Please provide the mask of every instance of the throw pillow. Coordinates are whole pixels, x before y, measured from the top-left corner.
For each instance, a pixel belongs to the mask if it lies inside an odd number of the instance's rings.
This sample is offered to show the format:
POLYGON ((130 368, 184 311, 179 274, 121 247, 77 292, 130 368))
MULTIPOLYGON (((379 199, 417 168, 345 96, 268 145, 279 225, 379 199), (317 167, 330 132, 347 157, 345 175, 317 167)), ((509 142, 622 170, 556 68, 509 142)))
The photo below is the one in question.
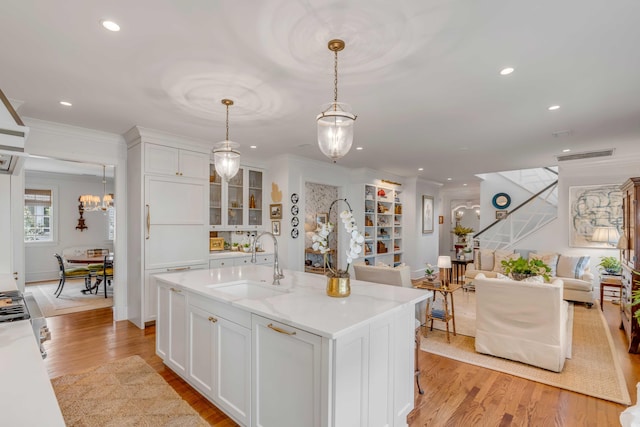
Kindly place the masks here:
POLYGON ((494 265, 494 250, 488 249, 480 249, 477 251, 476 262, 476 270, 480 270, 491 271, 494 265))
POLYGON ((540 260, 550 267, 551 271, 550 271, 548 276, 553 277, 557 276, 557 266, 558 262, 559 254, 555 253, 529 253, 529 259, 536 259, 540 260))
POLYGON ((533 283, 544 283, 544 278, 541 276, 531 276, 521 280, 522 282, 533 283))
POLYGON ((584 274, 586 268, 589 264, 590 258, 589 256, 575 257, 560 255, 557 266, 557 277, 563 277, 580 279, 584 274))
POLYGON ((519 254, 508 251, 496 250, 494 254, 494 262, 493 271, 505 274, 504 273, 504 268, 501 263, 503 260, 507 261, 511 259, 519 259, 519 254))

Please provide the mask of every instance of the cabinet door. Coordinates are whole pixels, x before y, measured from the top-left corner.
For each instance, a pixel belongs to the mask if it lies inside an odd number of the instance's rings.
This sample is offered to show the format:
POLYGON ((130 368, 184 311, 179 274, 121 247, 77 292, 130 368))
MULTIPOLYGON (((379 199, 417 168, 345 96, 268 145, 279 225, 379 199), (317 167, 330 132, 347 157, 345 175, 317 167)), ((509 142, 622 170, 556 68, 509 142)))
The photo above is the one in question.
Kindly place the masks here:
POLYGON ((214 377, 215 381, 214 392, 214 400, 235 419, 248 427, 250 421, 251 377, 251 330, 223 318, 214 316, 217 320, 216 327, 214 350, 214 377))
POLYGON ((185 266, 208 263, 208 244, 206 240, 208 230, 206 226, 202 225, 157 225, 151 227, 151 230, 145 242, 145 269, 152 269, 169 268, 179 266, 185 266))
POLYGON ((144 311, 142 315, 143 322, 155 321, 157 319, 158 293, 158 287, 157 282, 154 277, 155 274, 165 273, 174 271, 200 269, 206 269, 210 267, 206 264, 196 264, 198 265, 181 266, 152 270, 145 270, 144 275, 144 293, 143 297, 144 299, 143 303, 144 311))
POLYGON ((158 307, 159 313, 157 325, 156 350, 157 354, 163 359, 164 363, 181 376, 186 377, 187 355, 187 312, 186 297, 182 290, 160 283, 158 287, 158 307))
POLYGON ((213 359, 214 355, 215 331, 214 317, 205 311, 190 304, 189 309, 189 367, 187 379, 207 397, 213 398, 213 394, 214 379, 213 375, 214 364, 213 359))
POLYGON ((320 425, 320 407, 321 341, 321 337, 253 314, 252 321, 253 344, 252 349, 252 426, 269 427, 311 427, 320 425))
POLYGON ((232 226, 241 226, 245 224, 244 219, 244 210, 245 206, 244 199, 244 169, 240 168, 238 172, 227 184, 227 225, 232 226))
POLYGON ((209 197, 209 217, 210 225, 215 226, 221 226, 223 223, 223 214, 224 210, 223 203, 223 184, 221 176, 215 172, 215 166, 211 163, 210 168, 209 188, 210 186, 209 197))
POLYGON ((147 143, 145 145, 145 173, 177 176, 179 173, 179 149, 160 145, 147 143))
POLYGON ((203 153, 180 149, 179 152, 179 172, 180 176, 201 179, 206 179, 209 175, 209 156, 203 153))
POLYGON ((197 224, 204 225, 208 224, 208 219, 206 214, 207 190, 204 183, 192 180, 178 180, 166 177, 145 177, 145 203, 147 207, 146 217, 150 226, 161 224, 197 224))
POLYGON ((248 220, 247 224, 251 226, 261 226, 263 213, 262 209, 263 191, 263 174, 261 171, 248 169, 248 198, 249 202, 248 207, 248 220))

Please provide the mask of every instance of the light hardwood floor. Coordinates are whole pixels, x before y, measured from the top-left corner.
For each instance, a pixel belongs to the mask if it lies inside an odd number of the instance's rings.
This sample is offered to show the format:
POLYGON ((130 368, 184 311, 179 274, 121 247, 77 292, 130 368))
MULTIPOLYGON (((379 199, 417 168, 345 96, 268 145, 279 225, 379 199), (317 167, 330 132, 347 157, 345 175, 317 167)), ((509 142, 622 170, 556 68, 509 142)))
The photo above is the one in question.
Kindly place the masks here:
MULTIPOLYGON (((421 396, 416 392, 415 410, 408 416, 410 427, 425 426, 618 426, 620 413, 625 406, 571 392, 456 361, 420 351, 420 363, 425 394, 421 396)), ((158 371, 181 396, 213 426, 225 427, 237 425, 165 366, 155 354, 155 327, 151 326, 142 331, 127 321, 113 322, 110 308, 55 317, 47 319, 53 338, 44 344, 49 354, 45 363, 51 378, 79 371, 113 360, 137 354, 158 371)), ((628 354, 626 350, 626 339, 619 327, 618 305, 605 302, 605 314, 610 327, 632 400, 636 401, 635 385, 640 379, 640 355, 628 354)))

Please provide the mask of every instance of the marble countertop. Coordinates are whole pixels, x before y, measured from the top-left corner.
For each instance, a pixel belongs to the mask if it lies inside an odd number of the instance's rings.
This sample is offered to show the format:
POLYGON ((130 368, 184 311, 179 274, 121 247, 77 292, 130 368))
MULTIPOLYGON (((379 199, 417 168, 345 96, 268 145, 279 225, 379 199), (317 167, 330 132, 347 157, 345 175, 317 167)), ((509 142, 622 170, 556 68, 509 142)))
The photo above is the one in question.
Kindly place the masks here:
MULTIPOLYGON (((0 382, 5 396, 0 400, 0 424, 15 426, 66 426, 56 397, 41 356, 38 344, 35 338, 30 320, 22 320, 13 322, 0 323, 0 382)), ((13 290, 17 289, 13 275, 3 274, 0 278, 0 290, 13 290)))
POLYGON ((344 298, 333 298, 326 295, 326 277, 320 275, 288 270, 283 271, 285 278, 280 280, 280 286, 272 285, 273 266, 252 265, 169 273, 155 275, 156 279, 232 306, 329 338, 337 338, 360 326, 373 320, 429 298, 430 292, 422 290, 351 280, 351 296, 344 298), (233 296, 223 288, 242 281, 258 282, 270 295, 257 298, 248 298, 233 296), (275 289, 280 292, 268 292, 275 289))
MULTIPOLYGON (((247 253, 242 251, 210 251, 209 259, 214 259, 235 258, 244 257, 251 257, 251 252, 247 253)), ((266 255, 272 255, 274 252, 261 251, 263 252, 257 252, 257 256, 266 255)))

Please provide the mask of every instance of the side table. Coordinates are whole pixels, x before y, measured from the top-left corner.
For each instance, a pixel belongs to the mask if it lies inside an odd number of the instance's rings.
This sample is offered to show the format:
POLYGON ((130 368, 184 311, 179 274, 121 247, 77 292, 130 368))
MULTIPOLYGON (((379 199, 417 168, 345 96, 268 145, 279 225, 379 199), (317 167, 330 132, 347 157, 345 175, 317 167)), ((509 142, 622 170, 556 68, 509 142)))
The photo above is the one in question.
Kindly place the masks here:
POLYGON ((601 312, 603 309, 603 300, 605 287, 616 288, 621 293, 622 284, 621 279, 616 277, 603 277, 600 282, 600 300, 601 312))
POLYGON ((473 260, 467 260, 469 259, 462 260, 456 259, 452 259, 451 261, 453 269, 453 276, 452 281, 456 283, 464 283, 465 274, 467 265, 474 262, 473 260))
POLYGON ((433 330, 433 321, 436 320, 443 321, 446 325, 446 330, 447 342, 450 342, 449 321, 452 321, 453 327, 453 335, 456 336, 455 317, 455 309, 453 296, 453 292, 461 288, 461 285, 457 283, 450 283, 445 286, 439 281, 426 281, 426 280, 414 285, 415 288, 430 290, 433 292, 433 300, 435 302, 436 292, 439 292, 443 297, 444 303, 443 301, 444 309, 442 314, 434 313, 431 308, 431 301, 428 301, 426 311, 424 336, 427 336, 426 326, 427 322, 431 321, 430 330, 433 330), (449 312, 449 301, 450 300, 451 309, 449 312))

